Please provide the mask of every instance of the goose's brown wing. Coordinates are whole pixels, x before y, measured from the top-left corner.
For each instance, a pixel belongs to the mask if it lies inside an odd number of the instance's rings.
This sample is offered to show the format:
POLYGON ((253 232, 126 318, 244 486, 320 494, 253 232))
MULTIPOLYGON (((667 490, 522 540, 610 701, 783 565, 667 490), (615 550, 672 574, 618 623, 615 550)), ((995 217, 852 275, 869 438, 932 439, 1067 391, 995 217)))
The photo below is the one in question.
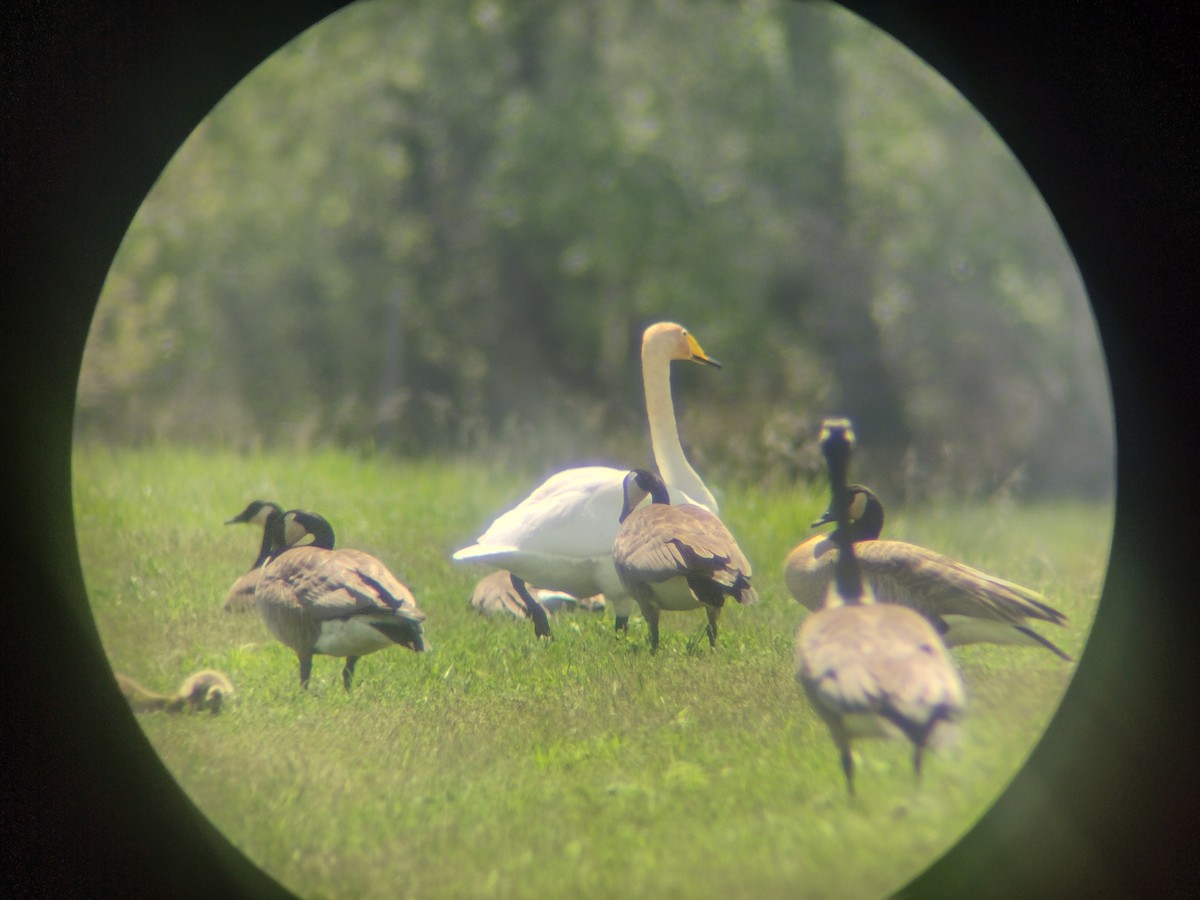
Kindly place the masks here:
POLYGON ((471 608, 484 615, 502 614, 524 619, 528 615, 523 601, 513 588, 510 573, 502 569, 491 573, 480 580, 475 587, 470 604, 471 608))
POLYGON ((415 622, 425 621, 426 614, 418 608, 413 592, 403 583, 377 558, 359 550, 348 549, 337 551, 341 568, 345 575, 346 588, 353 592, 358 602, 387 609, 396 614, 415 622))
POLYGON ((822 534, 806 540, 792 550, 785 561, 784 569, 785 581, 792 596, 805 607, 813 611, 819 610, 824 604, 834 570, 834 564, 837 554, 837 546, 826 535, 822 534))
POLYGON ((624 569, 635 581, 656 582, 680 575, 699 574, 731 581, 739 574, 748 579, 752 574, 750 564, 723 523, 715 516, 702 508, 690 505, 672 506, 654 504, 635 511, 625 522, 614 543, 613 554, 619 570, 624 569))
POLYGON ((868 713, 897 715, 906 721, 919 725, 934 715, 954 715, 965 705, 965 693, 959 675, 931 624, 913 612, 897 606, 873 604, 864 606, 848 606, 825 610, 806 619, 797 636, 797 677, 813 699, 828 711, 840 715, 868 713))
POLYGON ((867 541, 854 544, 862 569, 880 601, 900 603, 932 616, 961 615, 995 620, 1020 625, 1030 618, 1061 625, 1067 619, 1062 613, 1045 603, 1040 594, 1016 584, 989 575, 936 552, 916 545, 895 541, 867 541))
POLYGON ((223 605, 223 610, 230 612, 236 612, 253 609, 255 594, 262 572, 261 568, 255 568, 245 573, 236 580, 229 590, 223 605))
POLYGON ((256 595, 260 603, 306 610, 313 622, 356 614, 390 612, 415 621, 424 621, 425 615, 418 608, 411 592, 379 561, 370 555, 354 550, 327 550, 311 547, 289 549, 266 566, 256 595))

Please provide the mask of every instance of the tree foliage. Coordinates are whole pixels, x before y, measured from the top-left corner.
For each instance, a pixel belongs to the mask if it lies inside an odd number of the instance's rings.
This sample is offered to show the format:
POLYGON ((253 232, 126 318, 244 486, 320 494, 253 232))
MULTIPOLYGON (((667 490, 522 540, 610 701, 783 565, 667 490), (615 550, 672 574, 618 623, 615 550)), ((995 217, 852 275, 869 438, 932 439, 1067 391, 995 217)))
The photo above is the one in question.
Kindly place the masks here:
POLYGON ((370 446, 407 454, 468 452, 555 466, 595 458, 647 461, 636 352, 642 326, 659 318, 683 322, 726 367, 721 373, 675 372, 682 427, 694 459, 727 477, 768 480, 816 470, 815 424, 831 411, 854 415, 863 441, 862 477, 897 491, 989 493, 1020 482, 1034 490, 1104 492, 1111 478, 1111 418, 1096 334, 1078 277, 1050 216, 1002 142, 953 89, 891 39, 835 6, 767 0, 688 3, 665 0, 375 3, 354 4, 282 48, 228 95, 179 150, 132 224, 99 302, 80 381, 78 427, 109 438, 370 446))

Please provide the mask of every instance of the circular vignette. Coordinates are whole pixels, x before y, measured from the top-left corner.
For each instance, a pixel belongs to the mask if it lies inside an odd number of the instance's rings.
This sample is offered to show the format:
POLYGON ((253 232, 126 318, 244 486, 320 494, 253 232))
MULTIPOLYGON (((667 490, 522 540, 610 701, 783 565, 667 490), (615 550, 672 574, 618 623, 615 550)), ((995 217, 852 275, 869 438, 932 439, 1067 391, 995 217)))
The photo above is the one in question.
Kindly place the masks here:
MULTIPOLYGON (((18 271, 18 298, 43 298, 20 323, 27 339, 8 356, 9 374, 46 372, 35 386, 24 380, 29 396, 15 396, 9 387, 6 406, 14 411, 16 421, 28 424, 22 431, 34 444, 17 446, 12 471, 28 476, 14 493, 18 508, 28 513, 30 536, 17 535, 9 548, 37 560, 57 600, 37 621, 23 622, 32 637, 63 650, 52 654, 62 669, 64 679, 53 687, 70 695, 70 703, 43 684, 29 683, 27 670, 19 684, 29 686, 12 709, 28 745, 16 758, 35 778, 9 788, 19 802, 5 812, 18 827, 12 851, 36 862, 47 883, 61 885, 97 884, 144 883, 148 889, 168 889, 214 877, 224 878, 223 885, 231 890, 247 889, 242 879, 252 878, 252 869, 221 847, 223 839, 204 832, 205 821, 181 800, 176 837, 186 835, 188 840, 168 840, 162 832, 158 799, 169 785, 139 785, 131 777, 140 767, 124 758, 131 752, 137 755, 138 731, 131 721, 111 739, 105 738, 121 720, 119 701, 98 683, 108 675, 103 655, 85 614, 86 604, 78 572, 63 572, 54 561, 77 558, 63 535, 70 532, 69 466, 70 402, 92 304, 112 253, 104 254, 104 246, 114 250, 129 216, 114 221, 113 208, 131 212, 153 178, 114 183, 106 166, 123 153, 144 159, 142 147, 161 149, 171 141, 161 137, 144 142, 120 140, 104 128, 92 131, 71 150, 62 148, 81 133, 66 123, 65 113, 77 112, 76 122, 97 128, 100 99, 87 92, 58 107, 65 118, 51 117, 52 132, 26 133, 16 143, 18 149, 33 148, 46 138, 54 148, 40 161, 25 159, 30 184, 45 193, 35 202, 30 191, 19 195, 15 210, 31 213, 29 220, 41 226, 32 230, 33 241, 6 229, 7 242, 23 250, 41 245, 32 262, 18 271), (53 215, 72 208, 68 195, 80 213, 75 225, 62 221, 56 229, 53 215), (55 746, 75 765, 52 765, 40 756, 55 746), (44 302, 47 296, 69 298, 66 308, 49 310, 44 302), (52 367, 33 364, 31 345, 41 359, 53 361, 52 367), (65 634, 82 623, 84 635, 65 634), (220 876, 226 865, 237 871, 231 876, 220 876), (59 809, 64 818, 58 819, 46 807, 59 809), (78 262, 73 267, 58 264, 70 258, 78 262), (98 816, 109 817, 102 827, 95 824, 98 816), (53 249, 39 244, 48 237, 53 249)), ((1149 207, 1166 196, 1164 186, 1146 192, 1140 201, 1133 194, 1146 185, 1146 176, 1126 164, 1140 158, 1138 147, 1090 147, 1104 171, 1130 173, 1130 184, 1124 188, 1114 179, 1109 192, 1125 201, 1122 208, 1133 211, 1132 220, 1115 227, 1089 215, 1093 205, 1082 202, 1071 208, 1086 191, 1078 175, 1073 178, 1068 166, 1038 166, 1022 148, 1039 147, 1052 158, 1058 146, 1078 147, 1069 140, 1056 144, 1049 137, 1066 134, 1049 125, 1045 137, 1031 137, 989 116, 1031 172, 1068 236, 1092 293, 1110 361, 1117 398, 1121 450, 1118 507, 1118 536, 1112 570, 1121 577, 1110 580, 1092 640, 1104 635, 1103 647, 1111 653, 1119 642, 1108 633, 1114 628, 1128 628, 1127 641, 1133 648, 1150 648, 1146 624, 1113 613, 1114 626, 1108 626, 1109 609, 1128 609, 1129 601, 1114 593, 1114 586, 1130 588, 1147 576, 1142 553, 1127 532, 1150 522, 1145 506, 1128 493, 1146 481, 1135 464, 1155 460, 1155 448, 1139 448, 1126 441, 1131 427, 1165 424, 1163 395, 1132 395, 1132 383, 1142 383, 1151 353, 1171 351, 1172 320, 1147 315, 1148 323, 1134 324, 1129 304, 1138 298, 1129 290, 1133 282, 1170 289, 1162 280, 1140 277, 1152 273, 1155 258, 1149 240, 1125 242, 1127 233, 1149 225, 1149 207), (1113 243, 1150 251, 1140 260, 1120 260, 1105 253, 1113 243)), ((1009 794, 1036 794, 1043 788, 1028 782, 1042 766, 1065 779, 1052 797, 1027 797, 1021 802, 1034 804, 1030 816, 1039 823, 1038 834, 982 821, 982 838, 970 837, 929 876, 944 887, 974 870, 1012 889, 1014 884, 1037 885, 1058 881, 1062 885, 1113 888, 1112 878, 1127 874, 1119 862, 1115 871, 1110 866, 1121 855, 1107 853, 1116 845, 1116 827, 1096 814, 1095 798, 1117 780, 1125 783, 1130 796, 1122 808, 1135 834, 1158 834, 1150 828, 1152 807, 1145 799, 1179 771, 1167 763, 1173 756, 1163 752, 1171 739, 1154 728, 1155 717, 1171 709, 1169 701, 1179 697, 1169 691, 1142 703, 1114 693, 1121 710, 1130 714, 1124 724, 1111 724, 1115 732, 1101 731, 1099 724, 1086 722, 1096 703, 1110 698, 1082 697, 1078 711, 1071 691, 1058 718, 1070 717, 1073 737, 1062 737, 1062 746, 1077 749, 1091 743, 1089 757, 1100 757, 1097 770, 1071 772, 1062 768, 1062 761, 1046 760, 1041 746, 1009 794), (1135 768, 1118 753, 1143 726, 1148 740, 1161 767, 1135 768), (972 840, 992 841, 1010 851, 1016 843, 1025 872, 1016 873, 1001 864, 1008 854, 993 848, 970 847, 972 840), (1127 740, 1113 739, 1116 748, 1105 753, 1102 740, 1114 732, 1127 740), (975 854, 975 861, 954 860, 961 852, 975 854), (1062 865, 1074 857, 1077 863, 1062 865)), ((953 62, 942 67, 960 87, 972 78, 972 59, 987 60, 989 46, 1010 49, 1017 36, 1023 37, 1035 60, 1045 60, 1053 49, 1071 43, 1067 26, 1079 24, 1055 19, 991 28, 961 11, 955 22, 940 19, 931 11, 922 16, 918 5, 905 4, 901 9, 914 16, 907 25, 897 21, 890 27, 882 10, 861 10, 903 40, 929 60, 948 58, 953 62), (924 51, 918 34, 921 25, 929 26, 924 51), (1029 40, 1036 25, 1043 25, 1040 40, 1029 40)), ((121 21, 118 14, 102 23, 72 20, 71 26, 113 38, 93 57, 76 57, 67 71, 94 76, 98 71, 118 82, 136 72, 174 70, 145 46, 162 46, 162 37, 175 24, 177 36, 196 24, 178 19, 148 25, 121 21), (118 61, 122 46, 132 51, 118 61)), ((183 87, 184 96, 195 89, 205 98, 214 83, 229 87, 251 67, 235 63, 236 74, 213 74, 212 57, 229 50, 228 33, 235 32, 232 15, 219 26, 194 32, 190 51, 181 51, 178 60, 190 60, 197 71, 208 73, 200 88, 183 87)), ((237 43, 255 48, 259 61, 310 22, 299 20, 322 15, 333 8, 308 7, 287 25, 286 17, 250 30, 260 38, 237 43)), ((1106 97, 1096 96, 1108 81, 1103 73, 1071 92, 1068 99, 1101 122, 1111 123, 1114 113, 1101 110, 1106 97)), ((1158 867, 1147 866, 1146 876, 1163 884, 1182 869, 1180 838, 1156 844, 1152 857, 1166 864, 1158 867)), ((138 123, 154 111, 170 109, 173 105, 160 96, 157 102, 134 103, 134 109, 124 108, 124 135, 153 133, 157 127, 138 123)), ((1032 64, 1033 72, 1018 65, 1004 75, 1016 83, 1035 87, 1044 71, 1062 72, 1047 62, 1044 69, 1032 64)), ((996 91, 993 73, 982 77, 978 89, 964 88, 966 95, 987 113, 987 97, 996 91)), ((48 41, 53 51, 46 59, 61 62, 77 44, 59 33, 48 41)), ((167 119, 199 121, 212 102, 202 100, 173 106, 199 112, 193 117, 167 114, 167 119)), ((1115 660, 1100 660, 1095 663, 1097 682, 1113 684, 1115 660)), ((160 170, 174 146, 131 169, 141 173, 160 170)), ((1122 107, 1117 118, 1153 124, 1148 114, 1122 107)), ((1110 22, 1108 36, 1120 47, 1129 47, 1119 41, 1127 22, 1110 22)), ((1157 671, 1132 674, 1133 684, 1157 683, 1157 671)), ((1173 783, 1179 794, 1190 794, 1196 779, 1184 777, 1173 783)), ((53 74, 40 89, 44 96, 61 96, 53 74)), ((1076 682, 1091 676, 1092 652, 1085 656, 1076 682)), ((1052 117, 1055 103, 1066 103, 1062 92, 1046 91, 1052 117)), ((1031 107, 1043 109, 1034 91, 1019 91, 1031 107)), ((1044 744, 1060 742, 1059 722, 1054 723, 1044 744)), ((1159 109, 1165 101, 1157 94, 1150 94, 1151 109, 1159 109)), ((1191 366, 1171 356, 1179 371, 1191 371, 1191 366)), ((39 114, 27 114, 21 123, 40 122, 39 114)), ((1005 797, 996 808, 1017 802, 1005 797)), ((1163 578, 1161 572, 1148 574, 1151 580, 1163 578)), ((1134 51, 1128 51, 1135 61, 1143 61, 1134 51)), ((1146 96, 1133 87, 1133 96, 1146 96)), ((1149 227, 1146 234, 1159 234, 1149 227)))

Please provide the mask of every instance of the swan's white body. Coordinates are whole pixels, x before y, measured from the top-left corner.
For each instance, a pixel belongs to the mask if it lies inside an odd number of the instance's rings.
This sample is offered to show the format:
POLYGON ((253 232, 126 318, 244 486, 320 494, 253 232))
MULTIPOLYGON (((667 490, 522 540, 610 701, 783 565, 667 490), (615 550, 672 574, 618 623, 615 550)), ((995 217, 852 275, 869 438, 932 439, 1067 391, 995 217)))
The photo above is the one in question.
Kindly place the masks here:
MULTIPOLYGON (((455 553, 454 560, 487 562, 513 572, 530 584, 585 597, 601 592, 613 603, 618 615, 628 615, 634 604, 619 581, 612 557, 612 546, 618 530, 623 501, 623 480, 628 471, 600 466, 570 468, 551 476, 520 504, 498 517, 476 543, 455 553)), ((677 490, 672 492, 672 503, 693 502, 677 490)))
MULTIPOLYGON (((635 605, 618 578, 612 556, 613 543, 620 526, 626 469, 598 466, 570 468, 552 475, 517 506, 499 516, 475 543, 454 553, 454 560, 483 562, 511 571, 529 584, 584 597, 603 592, 619 620, 627 619, 635 605)), ((671 494, 671 503, 688 502, 718 512, 717 502, 684 455, 679 439, 670 388, 670 360, 681 359, 713 364, 683 327, 667 322, 648 327, 643 337, 642 356, 643 379, 654 458, 671 494)))

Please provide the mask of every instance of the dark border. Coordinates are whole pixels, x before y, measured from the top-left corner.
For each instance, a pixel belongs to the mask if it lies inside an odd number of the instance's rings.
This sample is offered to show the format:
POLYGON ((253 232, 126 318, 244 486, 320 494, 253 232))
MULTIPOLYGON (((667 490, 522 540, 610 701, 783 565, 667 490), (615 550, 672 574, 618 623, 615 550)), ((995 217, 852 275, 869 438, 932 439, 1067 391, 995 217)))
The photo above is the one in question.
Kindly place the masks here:
MULTIPOLYGON (((1113 380, 1118 426, 1117 537, 1099 619, 1060 714, 1009 792, 956 849, 907 890, 910 896, 1197 895, 1200 881, 1193 836, 1200 832, 1193 660, 1198 652, 1189 546, 1197 425, 1197 285, 1200 143, 1196 142, 1198 18, 1189 3, 1074 3, 946 4, 907 1, 846 4, 903 41, 952 80, 1007 140, 1047 200, 1076 256, 1097 315, 1113 380)), ((126 226, 165 163, 198 121, 252 67, 300 31, 344 4, 301 0, 193 5, 18 0, 0 12, 0 219, 5 316, 0 331, 0 404, 5 439, 3 569, 3 757, 0 761, 0 894, 269 896, 276 888, 189 805, 155 761, 153 751, 120 705, 86 607, 71 523, 69 449, 73 396, 82 348, 94 303, 126 226)))

